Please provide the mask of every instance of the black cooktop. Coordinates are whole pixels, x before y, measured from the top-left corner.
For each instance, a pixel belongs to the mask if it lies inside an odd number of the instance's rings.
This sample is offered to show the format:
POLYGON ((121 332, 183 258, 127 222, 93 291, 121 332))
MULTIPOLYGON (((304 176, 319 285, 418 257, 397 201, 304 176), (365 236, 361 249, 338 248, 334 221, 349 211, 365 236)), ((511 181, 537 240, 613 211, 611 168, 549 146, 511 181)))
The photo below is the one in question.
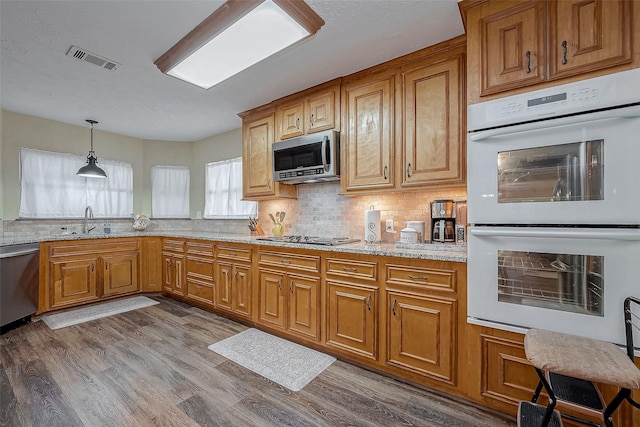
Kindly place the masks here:
POLYGON ((256 239, 258 240, 275 241, 289 243, 296 243, 318 245, 333 246, 352 243, 359 242, 359 239, 353 239, 345 237, 321 237, 313 236, 291 235, 280 237, 261 237, 256 239))

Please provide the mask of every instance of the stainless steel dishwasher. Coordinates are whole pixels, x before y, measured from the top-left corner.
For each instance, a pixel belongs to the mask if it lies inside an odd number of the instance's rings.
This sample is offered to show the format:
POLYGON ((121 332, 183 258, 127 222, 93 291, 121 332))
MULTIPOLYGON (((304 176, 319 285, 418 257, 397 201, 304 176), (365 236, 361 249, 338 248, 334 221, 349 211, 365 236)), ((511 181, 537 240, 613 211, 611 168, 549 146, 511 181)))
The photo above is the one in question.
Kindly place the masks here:
POLYGON ((0 333, 3 333, 15 327, 31 321, 31 315, 37 311, 38 299, 39 271, 39 243, 30 243, 5 246, 0 246, 0 333))

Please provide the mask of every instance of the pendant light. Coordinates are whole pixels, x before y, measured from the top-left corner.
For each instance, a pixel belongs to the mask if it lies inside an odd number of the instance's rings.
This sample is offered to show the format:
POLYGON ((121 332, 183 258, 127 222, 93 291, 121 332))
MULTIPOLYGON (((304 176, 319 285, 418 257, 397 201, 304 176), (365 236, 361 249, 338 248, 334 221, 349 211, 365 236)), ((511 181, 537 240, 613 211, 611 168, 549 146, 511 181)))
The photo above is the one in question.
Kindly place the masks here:
POLYGON ((97 166, 97 158, 93 149, 93 126, 99 122, 89 119, 85 121, 91 125, 91 144, 89 153, 87 157, 87 165, 83 166, 77 171, 77 175, 90 178, 106 178, 107 176, 104 170, 97 166))

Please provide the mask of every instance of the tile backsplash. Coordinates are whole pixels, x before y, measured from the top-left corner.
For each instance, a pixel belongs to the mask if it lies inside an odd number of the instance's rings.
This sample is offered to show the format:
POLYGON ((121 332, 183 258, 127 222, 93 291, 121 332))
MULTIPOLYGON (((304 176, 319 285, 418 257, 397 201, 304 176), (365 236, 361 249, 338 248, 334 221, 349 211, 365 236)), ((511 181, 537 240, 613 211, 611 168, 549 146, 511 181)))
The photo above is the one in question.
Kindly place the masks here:
MULTIPOLYGON (((285 210, 284 234, 299 234, 324 237, 346 237, 364 239, 364 212, 372 206, 381 212, 382 240, 388 242, 399 241, 400 230, 406 227, 406 221, 415 220, 424 221, 428 228, 430 214, 430 201, 438 199, 466 200, 466 187, 414 192, 406 192, 348 197, 339 194, 340 188, 339 183, 299 184, 297 200, 284 199, 259 202, 259 221, 268 236, 271 235, 272 222, 267 214, 285 210), (387 219, 393 219, 395 233, 386 233, 384 224, 387 219)), ((42 237, 61 235, 65 232, 82 232, 83 219, 45 220, 20 220, 2 220, 2 238, 9 239, 19 236, 42 237)), ((174 231, 190 231, 218 233, 249 234, 248 220, 228 220, 180 219, 165 220, 153 219, 146 230, 151 232, 174 231)), ((90 220, 90 226, 96 227, 91 234, 103 234, 105 221, 109 223, 113 234, 127 232, 133 232, 131 219, 114 219, 106 220, 97 218, 90 220)))
POLYGON ((381 211, 382 240, 390 242, 399 240, 400 230, 406 227, 406 221, 416 220, 425 221, 427 228, 430 215, 430 201, 440 199, 467 200, 466 187, 414 192, 406 192, 348 197, 339 194, 340 188, 339 183, 299 184, 297 200, 274 200, 259 203, 259 220, 267 235, 271 235, 272 223, 268 214, 283 210, 287 213, 284 222, 286 234, 299 234, 326 237, 346 237, 364 239, 364 212, 373 205, 375 209, 381 211), (395 233, 386 233, 384 224, 386 219, 393 219, 395 233))

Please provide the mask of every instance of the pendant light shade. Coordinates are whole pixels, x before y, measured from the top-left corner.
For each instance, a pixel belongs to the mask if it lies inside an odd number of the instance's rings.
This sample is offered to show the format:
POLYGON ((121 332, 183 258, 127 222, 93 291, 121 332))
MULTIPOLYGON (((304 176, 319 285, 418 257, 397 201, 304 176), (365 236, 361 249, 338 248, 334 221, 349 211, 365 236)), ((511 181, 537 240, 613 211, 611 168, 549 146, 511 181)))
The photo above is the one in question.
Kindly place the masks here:
POLYGON ((89 153, 87 157, 87 165, 83 166, 77 171, 77 175, 90 178, 106 178, 107 176, 104 170, 97 166, 97 158, 93 149, 93 126, 99 122, 89 119, 85 120, 91 125, 91 144, 89 153))

